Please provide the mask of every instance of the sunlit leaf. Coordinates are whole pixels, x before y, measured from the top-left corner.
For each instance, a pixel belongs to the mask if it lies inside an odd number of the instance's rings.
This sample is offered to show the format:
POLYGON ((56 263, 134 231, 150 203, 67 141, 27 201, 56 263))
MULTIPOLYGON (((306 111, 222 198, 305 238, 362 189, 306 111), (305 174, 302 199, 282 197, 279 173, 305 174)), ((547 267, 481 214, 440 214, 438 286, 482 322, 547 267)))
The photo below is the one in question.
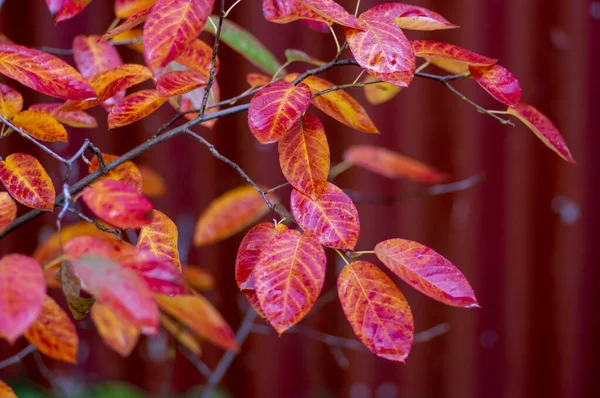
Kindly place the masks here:
POLYGON ((77 35, 73 42, 73 54, 76 66, 84 78, 88 79, 101 73, 112 69, 123 64, 121 57, 114 46, 109 42, 99 42, 99 37, 95 35, 86 36, 84 35, 77 35))
POLYGON ((11 387, 7 385, 4 381, 0 380, 0 397, 5 398, 17 398, 16 394, 14 392, 11 387))
POLYGON ((140 194, 133 188, 120 181, 107 179, 99 181, 88 187, 83 190, 82 198, 85 203, 96 216, 112 225, 122 229, 133 228, 139 228, 151 222, 153 206, 149 200, 140 194))
POLYGON ((209 290, 215 287, 215 280, 213 276, 207 271, 196 266, 187 265, 182 267, 182 273, 187 283, 194 289, 202 291, 209 290))
POLYGON ((358 213, 351 199, 339 188, 328 182, 325 189, 316 201, 294 189, 291 195, 290 204, 293 215, 300 226, 305 230, 314 233, 319 241, 325 246, 345 250, 354 250, 359 235, 360 225, 358 213))
POLYGON ((50 211, 54 208, 55 194, 54 187, 50 178, 42 166, 36 158, 30 155, 22 153, 13 153, 0 162, 0 180, 12 197, 23 205, 33 208, 50 211))
MULTIPOLYGON (((378 83, 365 85, 363 90, 366 98, 368 102, 374 105, 378 105, 389 101, 402 91, 402 88, 392 84, 384 82, 378 83)), ((371 82, 377 80, 377 79, 369 75, 365 80, 365 82, 371 82)))
MULTIPOLYGON (((176 62, 188 68, 193 71, 208 77, 210 74, 212 67, 213 48, 201 40, 194 40, 188 45, 184 51, 176 60, 176 62)), ((215 67, 215 76, 218 72, 219 68, 219 60, 217 56, 215 67)))
POLYGON ((165 195, 167 191, 166 183, 163 177, 155 170, 149 166, 142 164, 143 165, 138 165, 138 169, 142 176, 143 185, 142 190, 142 194, 148 197, 153 198, 159 198, 165 195))
POLYGON ((496 65, 497 60, 474 53, 458 46, 438 41, 424 40, 416 40, 411 43, 416 56, 424 58, 439 67, 452 73, 459 74, 469 72, 468 66, 476 66, 480 67, 496 65))
POLYGON ((325 62, 317 59, 309 55, 305 52, 300 50, 294 49, 288 49, 285 51, 285 55, 288 62, 298 62, 296 61, 308 63, 317 66, 321 66, 325 64, 325 62))
POLYGON ((94 255, 86 255, 77 260, 72 261, 73 270, 82 283, 82 287, 93 295, 100 302, 108 307, 119 317, 132 323, 145 334, 154 334, 158 331, 159 319, 158 309, 151 292, 142 279, 133 271, 123 267, 107 258, 94 255))
POLYGON ((2 232, 7 226, 11 224, 16 217, 17 213, 17 208, 16 204, 10 195, 6 192, 0 192, 0 232, 2 232))
POLYGON ((87 113, 82 111, 67 112, 62 110, 62 104, 56 103, 45 103, 41 104, 36 104, 29 107, 30 110, 43 112, 50 115, 60 122, 71 127, 82 128, 94 128, 98 126, 96 119, 87 113))
POLYGON ((60 141, 65 142, 68 140, 68 136, 65 127, 51 115, 40 111, 32 110, 26 110, 19 113, 13 117, 12 122, 15 126, 21 129, 31 136, 41 141, 54 142, 60 141))
POLYGON ((174 336, 177 341, 195 355, 200 355, 202 351, 201 347, 195 336, 187 330, 184 325, 179 322, 175 321, 167 316, 161 313, 160 316, 160 322, 164 329, 174 336))
POLYGON ((394 22, 387 18, 380 8, 377 7, 359 15, 360 29, 345 28, 345 34, 351 51, 361 68, 371 75, 386 82, 402 87, 406 87, 411 83, 415 70, 415 56, 411 44, 402 31, 394 22))
POLYGON ((143 35, 143 31, 140 29, 131 29, 124 32, 120 33, 116 35, 112 38, 111 42, 130 41, 130 43, 125 45, 127 47, 143 55, 143 41, 142 43, 143 35))
POLYGON ((144 28, 144 45, 146 64, 155 73, 182 54, 189 44, 200 34, 213 7, 214 0, 158 0, 152 9, 144 28))
POLYGON ((472 76, 477 82, 481 86, 493 97, 504 104, 510 106, 516 106, 520 103, 522 92, 519 81, 516 78, 509 70, 499 65, 492 65, 494 66, 483 67, 469 66, 469 70, 472 76))
POLYGON ((23 107, 23 97, 19 92, 4 84, 0 83, 0 115, 5 118, 10 119, 21 111, 23 107))
POLYGON ((348 162, 389 178, 404 178, 423 183, 433 184, 447 180, 448 175, 420 162, 383 147, 364 145, 352 146, 344 152, 344 159, 348 162))
POLYGON ((0 334, 12 344, 21 335, 31 326, 38 316, 42 308, 46 294, 46 289, 43 272, 40 265, 30 257, 19 254, 9 254, 0 259, 0 304, 0 334))
POLYGON ((162 311, 167 313, 185 325, 196 334, 206 339, 212 343, 222 348, 227 349, 240 350, 234 338, 234 333, 218 311, 207 299, 199 295, 180 295, 171 298, 163 295, 156 295, 156 299, 162 311))
POLYGON ((166 102, 168 98, 161 97, 157 90, 142 90, 127 96, 116 104, 110 111, 108 117, 108 125, 110 129, 124 126, 133 123, 146 117, 151 114, 166 102))
POLYGON ((437 13, 422 7, 412 5, 397 3, 385 3, 377 6, 371 9, 381 15, 392 19, 400 28, 412 30, 427 31, 451 29, 460 27, 451 23, 437 13))
POLYGON ((91 318, 101 338, 106 345, 119 354, 124 357, 128 357, 138 342, 140 333, 134 324, 117 316, 109 307, 98 302, 91 307, 91 318))
POLYGON ((115 0, 114 9, 116 17, 120 19, 125 19, 139 12, 149 8, 153 6, 156 2, 156 0, 115 0))
MULTIPOLYGON (((129 17, 123 22, 117 26, 105 33, 99 40, 104 41, 108 40, 112 38, 117 39, 117 37, 122 35, 129 31, 135 27, 143 23, 147 20, 149 16, 152 11, 152 8, 147 8, 134 14, 129 17)), ((142 37, 143 33, 140 31, 140 35, 135 37, 142 37)), ((126 39, 123 37, 119 37, 120 40, 126 39)), ((143 53, 143 47, 142 50, 143 53)))
POLYGON ((309 106, 311 99, 311 92, 309 87, 305 84, 301 83, 296 86, 291 83, 284 81, 276 81, 267 85, 258 91, 252 98, 248 112, 248 122, 251 132, 260 143, 265 144, 272 143, 280 140, 302 116, 309 106))
POLYGON ((81 12, 84 8, 90 4, 92 0, 46 0, 49 10, 52 16, 57 23, 67 20, 75 16, 81 12))
POLYGON ((256 293, 262 310, 269 322, 280 334, 300 321, 310 310, 318 298, 324 283, 326 263, 327 259, 323 248, 314 235, 308 232, 301 233, 295 230, 285 230, 276 234, 267 244, 261 252, 254 271, 256 293))
POLYGON ((531 105, 521 103, 515 107, 508 107, 508 113, 516 117, 522 122, 548 147, 558 154, 562 158, 567 161, 572 163, 576 163, 559 131, 554 125, 551 120, 531 105))
POLYGON ((79 340, 76 331, 75 326, 65 311, 50 297, 46 295, 41 311, 35 321, 24 334, 25 338, 39 350, 43 354, 51 358, 72 363, 76 363, 79 344, 79 340))
MULTIPOLYGON (((138 193, 142 193, 142 176, 136 165, 131 161, 127 161, 108 172, 95 181, 106 180, 113 180, 120 181, 126 185, 135 189, 138 193)), ((93 173, 100 168, 99 162, 97 157, 93 157, 91 161, 88 170, 89 173, 93 173)), ((106 154, 102 154, 103 161, 108 165, 120 157, 116 155, 106 154)))
POLYGON ((436 300, 448 305, 467 308, 479 307, 472 288, 463 274, 448 260, 428 247, 416 242, 400 239, 390 239, 377 244, 375 248, 375 254, 391 271, 410 285, 422 293, 436 300))
POLYGON ((148 250, 155 254, 157 257, 162 258, 170 262, 181 272, 181 266, 177 244, 178 242, 178 231, 176 225, 171 219, 161 212, 154 210, 153 215, 152 222, 142 227, 139 236, 137 244, 137 248, 148 250))
POLYGON ((248 84, 251 88, 254 88, 264 86, 270 83, 272 79, 268 76, 258 73, 250 73, 246 75, 246 80, 248 84))
POLYGON ((169 97, 178 96, 194 90, 207 84, 208 80, 205 76, 193 71, 174 71, 165 74, 159 77, 156 82, 157 92, 162 97, 169 97))
POLYGON ((282 172, 286 178, 294 188, 315 200, 320 196, 326 186, 330 167, 330 154, 326 136, 323 125, 316 116, 308 114, 297 122, 278 144, 279 160, 282 172))
POLYGON ((412 312, 403 294, 386 274, 374 265, 365 261, 355 261, 344 267, 338 278, 337 285, 339 298, 346 317, 360 341, 375 354, 389 360, 404 362, 410 351, 414 335, 414 326, 412 312))
POLYGON ((349 13, 341 6, 333 0, 298 0, 299 2, 318 14, 327 20, 350 28, 361 29, 363 28, 354 15, 349 13))
MULTIPOLYGON (((202 214, 198 220, 195 228, 194 241, 195 245, 199 246, 217 242, 237 233, 262 217, 268 212, 268 208, 260 194, 251 186, 245 185, 229 191, 214 200, 202 214)), ((275 201, 275 196, 269 195, 270 201, 275 201)))
POLYGON ((96 97, 96 92, 73 67, 56 57, 38 50, 13 44, 0 45, 0 73, 8 77, 18 81, 22 84, 39 92, 56 98, 76 100, 84 100, 96 97))

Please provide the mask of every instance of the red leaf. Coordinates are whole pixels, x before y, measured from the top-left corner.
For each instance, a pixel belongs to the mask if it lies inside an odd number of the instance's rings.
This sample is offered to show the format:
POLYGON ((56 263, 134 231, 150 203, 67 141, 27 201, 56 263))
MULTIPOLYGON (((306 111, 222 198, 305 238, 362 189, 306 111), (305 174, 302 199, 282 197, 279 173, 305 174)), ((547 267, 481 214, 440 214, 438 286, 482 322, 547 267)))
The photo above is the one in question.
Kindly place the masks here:
POLYGON ((127 357, 132 351, 138 343, 140 333, 134 324, 120 318, 107 306, 97 302, 91 307, 91 318, 100 336, 105 344, 123 357, 127 357))
POLYGON ((105 33, 102 37, 100 37, 99 41, 105 41, 110 39, 123 33, 128 31, 133 28, 145 22, 149 16, 152 11, 151 7, 140 11, 137 13, 129 17, 123 22, 114 28, 105 33))
POLYGON ((366 72, 381 80, 402 87, 407 87, 413 79, 415 68, 415 56, 410 42, 399 27, 375 9, 372 9, 360 15, 359 20, 361 30, 357 29, 345 28, 345 34, 352 53, 359 64, 366 72))
POLYGON ((50 115, 60 122, 69 126, 79 128, 93 128, 97 127, 97 122, 95 118, 83 111, 76 111, 70 112, 62 110, 62 104, 54 103, 45 103, 43 104, 36 104, 29 107, 30 110, 43 112, 50 115))
POLYGON ((414 40, 412 44, 416 57, 422 57, 440 67, 453 73, 459 74, 468 72, 468 66, 491 66, 496 64, 497 60, 480 55, 455 45, 437 41, 425 40, 414 40), (442 63, 435 62, 442 61, 442 63))
POLYGON ((77 68, 84 78, 88 79, 94 76, 119 66, 123 64, 121 57, 114 46, 108 42, 98 42, 99 37, 94 35, 86 36, 80 35, 75 37, 73 44, 74 59, 77 68))
POLYGON ((365 261, 357 261, 345 266, 340 274, 337 284, 339 298, 346 317, 360 341, 376 355, 389 360, 404 362, 410 351, 414 335, 414 328, 413 317, 409 306, 403 294, 386 274, 374 265, 365 261))
POLYGON ((339 188, 328 182, 325 189, 316 201, 294 189, 291 194, 290 205, 295 219, 302 228, 315 234, 318 240, 325 246, 345 250, 354 250, 359 235, 360 225, 358 213, 351 199, 339 188))
POLYGON ((248 121, 250 129, 252 133, 260 143, 265 144, 272 143, 280 140, 302 116, 309 106, 311 99, 311 92, 309 87, 305 84, 301 83, 295 87, 292 83, 284 81, 276 81, 267 85, 257 92, 252 98, 248 112, 248 121))
POLYGON ((80 100, 95 98, 97 94, 94 90, 74 68, 56 57, 38 50, 12 44, 0 45, 0 73, 19 82, 24 85, 49 96, 63 99, 80 100))
POLYGON ((521 103, 515 107, 508 107, 508 113, 518 118, 548 147, 558 154, 563 159, 571 163, 576 163, 569 150, 563 138, 558 130, 554 125, 551 120, 531 105, 521 103))
POLYGON ((17 211, 17 207, 15 203, 11 197, 7 192, 0 192, 0 232, 2 232, 7 226, 11 224, 16 217, 17 211))
POLYGON ((116 104, 110 111, 108 117, 108 125, 110 129, 124 126, 133 123, 146 117, 154 112, 168 100, 168 98, 164 98, 155 90, 142 90, 127 96, 116 104))
POLYGON ((138 241, 136 246, 141 249, 150 251, 158 257, 167 261, 181 272, 181 266, 177 244, 178 242, 178 230, 176 225, 171 219, 161 212, 155 210, 153 213, 153 218, 151 223, 142 227, 139 236, 138 241))
POLYGON ((322 289, 325 277, 326 255, 319 241, 310 233, 303 233, 293 230, 285 230, 276 234, 267 244, 261 252, 254 271, 256 292, 261 307, 268 321, 280 334, 300 321, 310 310, 316 301, 322 289))
MULTIPOLYGON (((209 78, 212 65, 213 48, 201 40, 194 40, 188 45, 184 51, 176 60, 176 62, 188 68, 193 71, 201 74, 209 78)), ((219 68, 219 60, 217 56, 215 67, 215 76, 218 72, 219 68)))
POLYGON ((520 102, 522 93, 519 81, 516 78, 509 70, 499 65, 492 65, 494 66, 483 67, 469 66, 469 71, 478 84, 484 88, 492 97, 508 106, 517 106, 520 102))
POLYGON ((432 184, 438 183, 447 180, 448 175, 420 162, 389 150, 387 148, 367 145, 359 145, 348 148, 344 154, 344 160, 352 164, 359 166, 377 174, 390 178, 405 178, 423 183, 432 184))
POLYGON ((300 22, 301 23, 305 25, 310 29, 317 32, 326 34, 330 33, 330 29, 328 23, 313 20, 301 19, 300 22))
MULTIPOLYGON (((331 24, 330 20, 322 16, 297 0, 263 0, 263 14, 268 21, 282 24, 289 23, 298 20, 312 20, 328 24, 331 24)), ((328 28, 326 32, 330 32, 328 28)))
POLYGON ((0 83, 0 115, 5 118, 10 119, 21 111, 23 107, 23 97, 19 92, 4 84, 0 83))
POLYGON ((96 216, 112 225, 122 229, 133 228, 139 228, 151 222, 153 206, 151 202, 146 198, 138 193, 134 188, 130 187, 119 181, 107 179, 96 182, 91 187, 87 187, 83 190, 82 199, 90 209, 96 216))
POLYGON ((145 334, 154 334, 158 331, 159 319, 159 312, 154 297, 142 279, 133 271, 123 267, 109 259, 95 255, 86 255, 72 262, 74 272, 81 281, 83 288, 91 293, 100 302, 106 305, 118 316, 133 323, 145 334))
POLYGON ((55 195, 54 187, 50 178, 37 159, 31 155, 20 153, 13 153, 0 162, 0 180, 7 190, 15 200, 26 206, 37 209, 50 211, 54 209, 55 195))
POLYGON ((73 17, 80 13, 85 7, 91 3, 91 0, 46 0, 50 13, 57 23, 64 21, 73 17))
MULTIPOLYGON (((96 181, 105 180, 113 180, 120 181, 126 185, 134 189, 141 194, 143 185, 142 176, 136 165, 131 161, 126 161, 97 179, 96 181)), ((97 157, 94 157, 91 161, 88 170, 89 174, 97 171, 100 167, 99 162, 97 157)), ((118 159, 118 155, 105 154, 101 154, 106 166, 118 159)))
POLYGON ((374 11, 380 14, 392 19, 400 28, 404 29, 424 31, 441 30, 457 28, 460 26, 452 24, 436 12, 417 6, 398 3, 386 3, 372 8, 370 11, 374 11))
POLYGON ((41 266, 30 257, 19 254, 9 254, 0 259, 0 304, 0 334, 8 340, 11 344, 31 326, 41 311, 46 295, 46 288, 44 275, 41 266))
POLYGON ((472 288, 462 273, 449 261, 431 249, 417 242, 400 239, 390 239, 377 244, 375 248, 375 254, 391 271, 407 283, 422 293, 442 303, 453 306, 470 308, 479 307, 472 288))
POLYGON ((299 0, 299 2, 329 21, 351 28, 362 29, 362 27, 354 15, 350 14, 341 6, 333 0, 299 0))
POLYGON ((155 73, 182 54, 189 44, 200 34, 213 7, 214 0, 157 0, 144 27, 144 47, 146 63, 151 70, 155 73))
POLYGON ((326 186, 330 167, 330 157, 329 148, 323 125, 316 116, 308 114, 297 122, 278 144, 280 166, 283 173, 286 178, 294 188, 315 200, 320 196, 326 186))
POLYGON ((165 74, 159 77, 156 82, 158 94, 162 97, 169 97, 178 96, 189 92, 206 85, 208 81, 205 76, 192 71, 174 71, 165 74))
POLYGON ((37 140, 51 142, 67 142, 68 136, 65 127, 52 116, 43 112, 32 110, 26 110, 19 113, 12 118, 12 123, 32 137, 36 138, 37 140))

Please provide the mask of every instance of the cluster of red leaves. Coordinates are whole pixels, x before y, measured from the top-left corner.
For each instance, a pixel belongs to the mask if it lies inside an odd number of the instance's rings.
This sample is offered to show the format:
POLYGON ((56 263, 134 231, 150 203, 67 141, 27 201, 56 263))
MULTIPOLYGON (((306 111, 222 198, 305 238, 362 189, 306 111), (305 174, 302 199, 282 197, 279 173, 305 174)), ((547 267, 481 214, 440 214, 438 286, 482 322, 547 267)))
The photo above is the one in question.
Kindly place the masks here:
MULTIPOLYGON (((152 169, 126 161, 96 180, 78 195, 103 229, 118 228, 114 236, 88 223, 70 225, 42 244, 31 257, 13 253, 0 258, 0 334, 12 343, 22 335, 47 356, 75 363, 78 341, 72 321, 46 293, 47 287, 61 287, 75 320, 89 314, 106 344, 125 357, 131 352, 141 334, 156 334, 160 324, 195 354, 200 354, 199 340, 207 340, 226 349, 238 349, 231 330, 216 309, 198 291, 212 286, 211 277, 194 268, 181 266, 177 249, 177 227, 167 216, 156 210, 149 198, 165 194, 165 182, 152 169), (121 229, 140 230, 136 246, 121 240, 121 229)), ((355 251, 360 231, 359 213, 350 197, 330 181, 330 152, 324 125, 311 111, 311 105, 343 124, 361 132, 379 134, 364 108, 348 93, 314 74, 288 74, 252 35, 230 21, 224 21, 221 39, 270 76, 254 73, 246 78, 255 91, 248 108, 248 129, 261 144, 277 143, 282 174, 293 188, 289 201, 293 218, 274 223, 261 223, 252 227, 241 242, 235 266, 236 282, 256 310, 281 334, 304 318, 314 305, 323 287, 327 263, 326 248, 334 249, 346 260, 361 255, 355 251), (282 221, 297 223, 298 230, 288 228, 282 221)), ((214 77, 219 68, 218 59, 213 62, 213 49, 197 37, 207 25, 215 0, 115 0, 115 15, 124 21, 101 36, 77 36, 72 44, 76 68, 52 55, 12 43, 0 34, 0 73, 32 89, 65 102, 36 104, 23 111, 23 96, 13 88, 0 83, 0 115, 10 129, 2 128, 2 137, 16 129, 32 139, 51 142, 69 140, 66 127, 95 128, 98 122, 84 111, 98 105, 108 110, 108 127, 117 129, 146 117, 167 102, 190 119, 196 118, 205 99, 209 106, 219 102, 219 87, 214 77), (139 38, 132 48, 143 53, 145 64, 124 64, 111 40, 139 38), (128 89, 152 78, 155 87, 126 94, 128 89), (204 98, 207 85, 213 88, 204 98)), ((333 24, 341 25, 354 60, 367 74, 365 92, 370 103, 388 102, 416 77, 418 58, 464 78, 470 77, 509 110, 503 112, 517 117, 547 145, 567 161, 574 161, 561 135, 551 121, 533 107, 522 102, 519 80, 496 60, 444 42, 407 39, 404 30, 428 31, 458 28, 437 13, 420 7, 398 3, 380 4, 355 17, 333 0, 263 0, 263 12, 267 20, 285 24, 299 19, 313 29, 327 32, 333 24)), ((342 308, 356 335, 375 355, 404 362, 410 350, 414 334, 413 315, 399 287, 378 267, 367 261, 348 262, 339 275, 337 287, 342 308)), ((376 245, 373 252, 389 271, 425 295, 448 305, 469 308, 478 306, 473 290, 462 273, 448 260, 420 243, 392 238, 376 245)), ((38 160, 29 154, 13 153, 0 160, 0 180, 8 192, 0 192, 0 232, 16 218, 16 201, 28 207, 49 211, 55 208, 55 186, 38 160)), ((269 210, 255 186, 242 186, 216 199, 198 219, 194 239, 197 246, 225 239, 255 223, 269 210)), ((407 178, 424 183, 436 183, 448 178, 444 173, 385 148, 358 145, 345 151, 345 162, 391 178, 407 178)), ((58 23, 81 12, 92 0, 46 0, 51 13, 58 23)), ((300 50, 286 51, 288 62, 304 62, 318 66, 325 64, 300 50)), ((107 153, 90 161, 90 174, 119 157, 107 153)), ((280 200, 270 193, 266 198, 272 203, 280 200)), ((216 105, 206 110, 207 114, 219 110, 216 105)), ((216 119, 202 124, 211 128, 216 119)))

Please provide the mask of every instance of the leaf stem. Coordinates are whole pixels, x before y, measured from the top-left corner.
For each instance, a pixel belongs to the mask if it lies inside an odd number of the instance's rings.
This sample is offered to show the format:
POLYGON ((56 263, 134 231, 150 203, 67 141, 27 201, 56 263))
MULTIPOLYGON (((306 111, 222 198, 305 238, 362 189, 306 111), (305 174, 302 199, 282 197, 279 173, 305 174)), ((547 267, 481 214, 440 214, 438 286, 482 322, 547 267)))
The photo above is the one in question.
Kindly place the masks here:
POLYGON ((331 33, 334 39, 336 46, 337 50, 337 54, 341 53, 342 50, 338 39, 332 26, 333 25, 328 25, 331 33))
POLYGON ((350 264, 346 258, 342 253, 340 250, 336 249, 334 249, 337 254, 341 257, 346 264, 347 265, 349 265, 350 264))

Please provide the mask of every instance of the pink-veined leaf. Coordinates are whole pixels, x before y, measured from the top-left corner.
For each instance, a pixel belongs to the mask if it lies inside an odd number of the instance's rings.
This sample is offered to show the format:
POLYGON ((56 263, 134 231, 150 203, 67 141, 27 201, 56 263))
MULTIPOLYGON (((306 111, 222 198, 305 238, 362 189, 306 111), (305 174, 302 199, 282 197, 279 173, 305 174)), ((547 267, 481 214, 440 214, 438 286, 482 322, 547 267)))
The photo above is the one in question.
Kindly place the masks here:
POLYGON ((149 89, 143 90, 130 94, 116 104, 110 111, 108 117, 108 125, 110 129, 124 126, 133 123, 150 115, 166 102, 168 99, 161 96, 158 91, 149 89))
POLYGON ((76 66, 84 78, 88 79, 101 73, 114 68, 123 64, 123 62, 116 48, 109 42, 99 42, 99 37, 94 35, 87 36, 83 35, 77 35, 73 42, 73 54, 76 66))
POLYGON ((178 249, 178 231, 177 227, 173 221, 163 213, 155 210, 153 213, 153 218, 151 223, 142 227, 139 236, 137 244, 138 248, 150 251, 158 257, 167 260, 181 272, 181 266, 178 249))
POLYGON ((373 264, 365 261, 357 261, 349 264, 344 267, 338 278, 337 285, 339 298, 345 315, 359 340, 376 355, 389 360, 404 362, 410 351, 414 336, 414 324, 411 310, 403 294, 388 276, 373 264))
POLYGON ((308 20, 320 22, 328 25, 332 24, 331 20, 327 19, 300 2, 299 0, 263 0, 263 14, 268 21, 281 24, 289 23, 298 20, 308 20))
POLYGON ((105 344, 123 357, 127 357, 132 351, 138 343, 140 334, 136 326, 132 323, 119 317, 107 306, 97 301, 92 307, 90 316, 100 336, 105 344))
POLYGON ((193 71, 172 71, 174 72, 169 72, 159 77, 156 82, 157 92, 162 97, 172 97, 182 95, 192 91, 200 87, 206 86, 208 80, 205 76, 193 71))
POLYGON ((2 232, 7 226, 11 224, 16 217, 17 213, 17 208, 16 204, 8 192, 0 192, 0 232, 2 232))
POLYGON ((50 115, 63 124, 77 128, 94 128, 98 126, 96 119, 87 113, 82 111, 76 111, 70 112, 61 110, 63 104, 55 103, 42 103, 30 106, 29 109, 31 110, 43 112, 50 115))
POLYGON ((424 31, 441 30, 458 28, 459 26, 451 23, 437 13, 422 7, 399 3, 386 3, 373 7, 371 10, 392 19, 400 28, 404 29, 424 31))
POLYGON ((303 229, 314 233, 319 241, 325 246, 345 250, 354 250, 360 231, 360 223, 358 213, 351 199, 338 187, 328 182, 325 189, 317 200, 313 200, 309 197, 294 189, 291 195, 290 204, 293 215, 297 222, 303 229))
POLYGON ((32 208, 49 211, 53 210, 55 199, 55 192, 54 187, 50 178, 42 166, 36 158, 30 155, 22 153, 13 153, 0 162, 0 181, 15 200, 24 205, 32 208))
MULTIPOLYGON (((143 23, 147 20, 149 16, 152 11, 152 8, 147 8, 129 17, 123 22, 117 26, 107 32, 101 37, 100 36, 99 41, 105 41, 115 37, 115 39, 119 36, 129 31, 135 27, 143 23)), ((122 36, 121 39, 125 39, 122 36)), ((143 53, 143 46, 142 51, 143 53)))
POLYGON ((477 82, 482 87, 493 97, 504 104, 510 106, 516 106, 520 103, 522 92, 519 81, 516 78, 509 70, 499 65, 483 67, 469 66, 469 70, 472 76, 477 82))
POLYGON ((341 6, 333 0, 297 0, 301 3, 327 20, 349 28, 359 29, 363 28, 355 16, 349 13, 341 6))
POLYGON ((7 85, 0 83, 0 115, 5 118, 10 119, 21 111, 23 107, 23 98, 21 94, 7 85))
POLYGON ((46 0, 50 13, 57 23, 67 20, 75 16, 81 12, 86 7, 90 4, 92 0, 46 0))
MULTIPOLYGON (((135 189, 138 193, 142 193, 143 187, 142 175, 135 164, 131 161, 127 161, 106 173, 96 180, 96 181, 108 179, 120 181, 129 186, 135 189)), ((91 161, 88 170, 89 173, 93 173, 99 169, 100 165, 97 157, 93 157, 91 161)), ((103 161, 108 165, 119 158, 117 155, 107 154, 102 154, 103 161)))
POLYGON ((411 43, 414 50, 415 56, 423 58, 437 66, 452 73, 457 74, 465 73, 469 72, 468 66, 477 66, 479 67, 495 65, 498 60, 480 55, 455 45, 438 41, 426 40, 416 40, 411 43))
POLYGON ((448 260, 430 248, 417 242, 400 239, 391 239, 376 244, 375 253, 379 260, 395 274, 407 283, 422 293, 438 301, 451 306, 470 308, 479 307, 472 288, 463 274, 448 260))
POLYGON ((40 111, 32 110, 25 110, 14 116, 11 122, 30 136, 40 141, 55 142, 67 142, 68 136, 66 129, 59 121, 49 114, 40 111))

